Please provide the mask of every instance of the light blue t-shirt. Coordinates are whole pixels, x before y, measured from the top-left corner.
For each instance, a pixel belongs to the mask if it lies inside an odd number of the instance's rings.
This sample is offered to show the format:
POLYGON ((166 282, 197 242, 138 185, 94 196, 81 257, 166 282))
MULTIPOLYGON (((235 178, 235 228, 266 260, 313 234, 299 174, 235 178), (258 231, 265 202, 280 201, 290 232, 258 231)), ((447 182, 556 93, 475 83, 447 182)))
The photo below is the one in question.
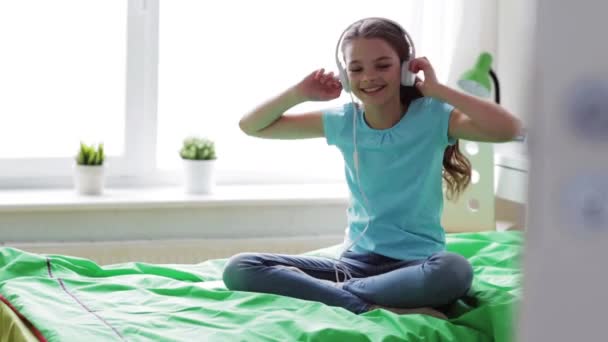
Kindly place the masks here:
POLYGON ((414 100, 400 121, 391 128, 378 130, 368 126, 362 115, 362 108, 357 109, 356 130, 360 184, 370 206, 367 206, 358 186, 353 161, 353 123, 354 107, 352 103, 323 112, 323 122, 327 143, 338 147, 344 157, 346 178, 351 194, 351 202, 347 211, 348 223, 347 232, 348 244, 356 240, 369 222, 369 227, 363 237, 352 248, 355 252, 369 251, 393 258, 403 260, 422 259, 445 249, 445 233, 440 221, 443 208, 442 177, 442 164, 445 148, 454 141, 448 137, 449 118, 454 107, 435 98, 424 97, 414 100))

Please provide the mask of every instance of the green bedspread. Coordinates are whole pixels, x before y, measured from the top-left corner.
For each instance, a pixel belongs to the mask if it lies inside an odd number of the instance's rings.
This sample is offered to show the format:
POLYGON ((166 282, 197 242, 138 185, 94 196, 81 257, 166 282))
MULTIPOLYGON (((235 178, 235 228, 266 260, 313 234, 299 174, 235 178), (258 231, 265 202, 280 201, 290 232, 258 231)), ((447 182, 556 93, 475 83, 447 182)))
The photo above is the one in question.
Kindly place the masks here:
MULTIPOLYGON (((451 307, 448 313, 451 319, 446 321, 420 315, 397 315, 380 309, 357 316, 347 310, 318 303, 274 295, 227 291, 221 280, 222 269, 227 259, 208 260, 199 264, 162 265, 139 263, 126 263, 101 267, 90 260, 59 255, 37 255, 10 248, 0 248, 0 294, 35 325, 49 341, 346 341, 511 341, 512 312, 521 295, 519 258, 523 240, 520 232, 485 232, 448 235, 448 250, 465 255, 473 265, 475 277, 471 295, 451 307)), ((335 255, 336 246, 305 254, 320 255, 335 255)))

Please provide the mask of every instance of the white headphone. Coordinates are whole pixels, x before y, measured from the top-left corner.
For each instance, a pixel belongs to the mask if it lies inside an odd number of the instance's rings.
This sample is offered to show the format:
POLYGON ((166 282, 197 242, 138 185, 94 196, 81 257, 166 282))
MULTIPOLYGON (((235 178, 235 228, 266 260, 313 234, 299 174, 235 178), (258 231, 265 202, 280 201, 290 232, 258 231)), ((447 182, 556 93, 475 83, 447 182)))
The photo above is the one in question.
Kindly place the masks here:
POLYGON ((389 19, 376 17, 369 17, 367 18, 361 19, 347 27, 341 34, 336 46, 335 57, 336 62, 339 74, 340 81, 345 92, 350 93, 351 89, 348 79, 348 74, 346 70, 342 65, 339 58, 339 54, 343 38, 347 31, 356 23, 369 19, 380 19, 389 22, 395 26, 401 31, 409 45, 409 55, 407 60, 403 61, 401 68, 401 84, 405 86, 413 86, 415 81, 415 74, 409 71, 409 64, 415 57, 415 47, 413 41, 407 31, 396 22, 389 19))

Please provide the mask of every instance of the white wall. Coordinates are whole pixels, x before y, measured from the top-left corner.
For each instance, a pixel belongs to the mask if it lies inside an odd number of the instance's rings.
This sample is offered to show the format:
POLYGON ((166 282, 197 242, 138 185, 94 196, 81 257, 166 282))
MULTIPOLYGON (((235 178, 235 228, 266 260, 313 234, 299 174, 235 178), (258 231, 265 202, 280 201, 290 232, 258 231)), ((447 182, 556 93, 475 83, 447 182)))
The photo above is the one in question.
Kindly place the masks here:
POLYGON ((462 0, 460 4, 460 9, 462 14, 461 18, 455 25, 454 30, 458 31, 456 37, 456 50, 450 71, 448 84, 453 87, 457 87, 456 83, 462 73, 472 67, 481 52, 486 51, 495 56, 497 51, 497 38, 498 34, 497 17, 497 0, 462 0))
POLYGON ((0 212, 0 243, 27 242, 96 241, 179 239, 248 238, 260 238, 335 235, 343 235, 346 224, 346 204, 330 204, 319 201, 305 204, 281 205, 276 204, 242 205, 219 204, 212 206, 167 207, 123 208, 118 204, 114 207, 99 209, 60 209, 6 212, 0 212))
POLYGON ((108 206, 104 208, 41 209, 10 211, 0 211, 0 247, 8 246, 36 253, 64 254, 87 258, 102 264, 107 264, 134 261, 161 263, 194 263, 209 259, 225 258, 240 252, 259 252, 297 254, 342 243, 346 218, 346 203, 329 203, 319 200, 314 202, 296 204, 258 203, 232 205, 228 204, 168 206, 129 207, 125 208, 119 204, 108 206))
POLYGON ((494 64, 501 86, 501 104, 521 118, 527 124, 530 113, 527 106, 528 96, 531 91, 531 82, 535 81, 530 77, 532 68, 533 43, 536 19, 537 0, 498 0, 497 5, 497 20, 498 25, 497 34, 497 50, 494 64))

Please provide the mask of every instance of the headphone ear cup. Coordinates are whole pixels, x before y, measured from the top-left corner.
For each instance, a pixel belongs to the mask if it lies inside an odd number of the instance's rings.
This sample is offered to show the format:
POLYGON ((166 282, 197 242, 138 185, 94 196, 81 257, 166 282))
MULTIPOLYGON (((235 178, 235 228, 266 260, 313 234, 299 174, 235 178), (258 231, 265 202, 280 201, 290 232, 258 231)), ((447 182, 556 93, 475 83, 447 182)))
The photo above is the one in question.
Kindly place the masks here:
POLYGON ((345 70, 340 66, 338 66, 339 72, 339 76, 342 87, 345 92, 350 93, 351 91, 350 85, 349 83, 347 74, 345 70))
POLYGON ((410 62, 411 61, 407 60, 402 63, 401 70, 401 84, 404 86, 414 86, 415 80, 415 74, 410 71, 409 68, 409 64, 410 62))

